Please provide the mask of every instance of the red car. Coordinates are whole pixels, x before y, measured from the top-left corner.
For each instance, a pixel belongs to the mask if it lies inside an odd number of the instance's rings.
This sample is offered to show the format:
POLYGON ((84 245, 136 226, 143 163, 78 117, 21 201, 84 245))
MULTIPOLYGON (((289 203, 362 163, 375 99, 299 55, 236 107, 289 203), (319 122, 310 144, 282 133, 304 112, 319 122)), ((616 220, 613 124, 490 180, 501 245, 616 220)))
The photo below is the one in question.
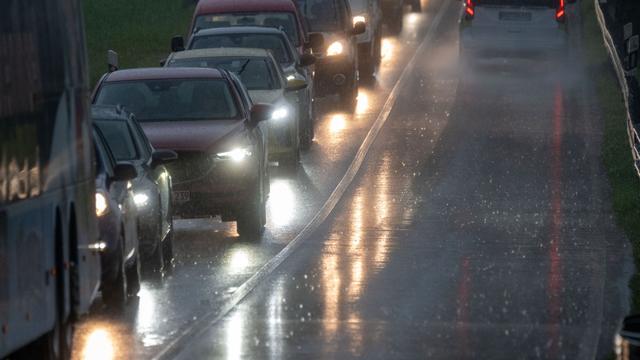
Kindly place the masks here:
MULTIPOLYGON (((195 10, 191 26, 191 34, 201 29, 237 26, 261 26, 278 28, 285 32, 293 45, 297 48, 300 55, 312 48, 319 49, 323 46, 322 34, 307 34, 302 17, 293 1, 289 0, 200 0, 195 10)), ((184 47, 184 40, 175 37, 172 43, 172 50, 177 51, 184 47)))
POLYGON ((100 105, 121 105, 134 114, 154 147, 175 150, 180 159, 166 166, 172 178, 174 214, 183 217, 210 217, 220 215, 223 221, 237 221, 238 233, 243 236, 253 236, 261 233, 266 222, 265 205, 269 189, 266 135, 260 122, 271 118, 273 109, 268 105, 253 105, 237 77, 227 71, 204 68, 146 68, 115 71, 107 74, 101 79, 94 94, 93 103, 100 105))

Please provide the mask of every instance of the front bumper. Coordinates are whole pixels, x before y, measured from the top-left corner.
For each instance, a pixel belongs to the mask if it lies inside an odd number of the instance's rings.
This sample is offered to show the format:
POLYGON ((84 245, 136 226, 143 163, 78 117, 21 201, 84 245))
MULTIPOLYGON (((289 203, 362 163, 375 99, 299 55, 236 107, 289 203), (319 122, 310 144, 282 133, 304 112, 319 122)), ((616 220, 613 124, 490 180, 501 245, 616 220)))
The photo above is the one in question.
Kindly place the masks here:
POLYGON ((253 197, 253 187, 259 175, 259 159, 260 154, 256 153, 240 162, 235 162, 231 160, 217 161, 204 154, 189 154, 179 153, 179 160, 174 163, 169 170, 174 180, 173 185, 173 207, 175 215, 181 217, 210 217, 219 215, 226 219, 232 217, 253 197), (206 164, 196 164, 193 157, 199 157, 198 161, 206 164), (187 167, 187 169, 179 169, 179 167, 187 167), (188 192, 188 200, 184 197, 188 192), (191 160, 185 162, 185 158, 191 160), (179 192, 181 196, 176 196, 179 192))

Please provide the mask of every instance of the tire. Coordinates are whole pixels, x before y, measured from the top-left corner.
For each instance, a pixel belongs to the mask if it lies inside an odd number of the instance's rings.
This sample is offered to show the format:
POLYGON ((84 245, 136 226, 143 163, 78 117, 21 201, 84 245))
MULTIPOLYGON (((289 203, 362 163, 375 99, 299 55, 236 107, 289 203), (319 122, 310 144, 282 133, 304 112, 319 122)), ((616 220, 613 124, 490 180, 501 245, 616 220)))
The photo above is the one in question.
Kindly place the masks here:
POLYGON ((402 8, 400 8, 400 11, 396 12, 391 19, 388 24, 388 28, 392 35, 397 35, 401 33, 403 28, 403 19, 402 8))
POLYGON ((141 267, 140 254, 137 249, 135 257, 135 263, 126 270, 127 272, 126 276, 127 282, 127 297, 136 297, 141 288, 140 284, 141 278, 141 267))
MULTIPOLYGON (((145 263, 143 267, 143 271, 145 278, 152 280, 157 280, 162 278, 162 273, 165 261, 164 260, 163 245, 161 241, 157 243, 155 248, 148 258, 145 259, 145 263)), ((158 226, 157 237, 160 238, 162 231, 162 220, 161 217, 158 221, 158 226)))
POLYGON ((354 112, 357 102, 357 95, 358 93, 357 82, 355 78, 355 74, 354 73, 353 78, 349 84, 339 93, 339 105, 340 109, 346 112, 350 113, 354 112))
POLYGON ((127 274, 124 262, 124 239, 122 234, 119 239, 120 249, 120 255, 118 267, 118 273, 115 279, 108 281, 103 284, 102 293, 103 300, 107 307, 117 310, 121 310, 125 307, 128 293, 127 290, 127 274))
POLYGON ((412 0, 411 5, 412 12, 421 12, 422 10, 421 1, 419 0, 412 0))
POLYGON ((306 150, 310 149, 313 141, 314 135, 314 105, 312 101, 310 104, 311 109, 305 112, 307 115, 305 119, 301 122, 300 131, 300 147, 302 150, 306 150))
POLYGON ((375 52, 371 50, 373 46, 374 48, 375 38, 371 43, 365 46, 364 51, 360 52, 359 63, 359 72, 362 80, 370 80, 374 78, 377 61, 375 57, 375 52))
POLYGON ((242 209, 236 219, 237 225, 237 231, 241 238, 255 238, 260 236, 264 230, 264 226, 266 222, 266 205, 264 193, 264 176, 261 175, 253 191, 254 193, 252 200, 242 209))
POLYGON ((171 269, 173 264, 173 256, 174 258, 173 249, 173 227, 166 236, 165 240, 162 242, 163 252, 164 268, 167 270, 171 269))

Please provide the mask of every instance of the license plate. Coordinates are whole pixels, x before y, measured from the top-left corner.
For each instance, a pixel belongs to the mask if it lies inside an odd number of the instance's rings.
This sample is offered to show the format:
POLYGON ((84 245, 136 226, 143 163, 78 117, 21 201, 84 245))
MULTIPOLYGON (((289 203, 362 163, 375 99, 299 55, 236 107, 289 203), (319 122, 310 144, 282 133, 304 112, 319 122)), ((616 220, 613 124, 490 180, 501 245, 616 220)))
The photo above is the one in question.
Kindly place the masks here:
POLYGON ((531 21, 532 19, 532 14, 528 12, 517 12, 501 11, 499 14, 499 19, 502 21, 531 21))
POLYGON ((181 202, 185 202, 190 200, 190 192, 188 191, 173 191, 173 197, 175 201, 181 202))

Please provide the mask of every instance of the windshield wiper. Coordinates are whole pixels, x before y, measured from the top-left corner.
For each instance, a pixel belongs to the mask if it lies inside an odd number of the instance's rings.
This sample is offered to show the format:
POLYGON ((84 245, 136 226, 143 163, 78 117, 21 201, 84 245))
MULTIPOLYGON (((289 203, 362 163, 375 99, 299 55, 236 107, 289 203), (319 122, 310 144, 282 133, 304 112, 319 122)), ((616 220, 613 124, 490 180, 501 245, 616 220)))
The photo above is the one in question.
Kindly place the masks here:
POLYGON ((239 71, 237 72, 239 76, 240 75, 246 70, 246 68, 251 60, 252 59, 248 59, 241 67, 239 71))

